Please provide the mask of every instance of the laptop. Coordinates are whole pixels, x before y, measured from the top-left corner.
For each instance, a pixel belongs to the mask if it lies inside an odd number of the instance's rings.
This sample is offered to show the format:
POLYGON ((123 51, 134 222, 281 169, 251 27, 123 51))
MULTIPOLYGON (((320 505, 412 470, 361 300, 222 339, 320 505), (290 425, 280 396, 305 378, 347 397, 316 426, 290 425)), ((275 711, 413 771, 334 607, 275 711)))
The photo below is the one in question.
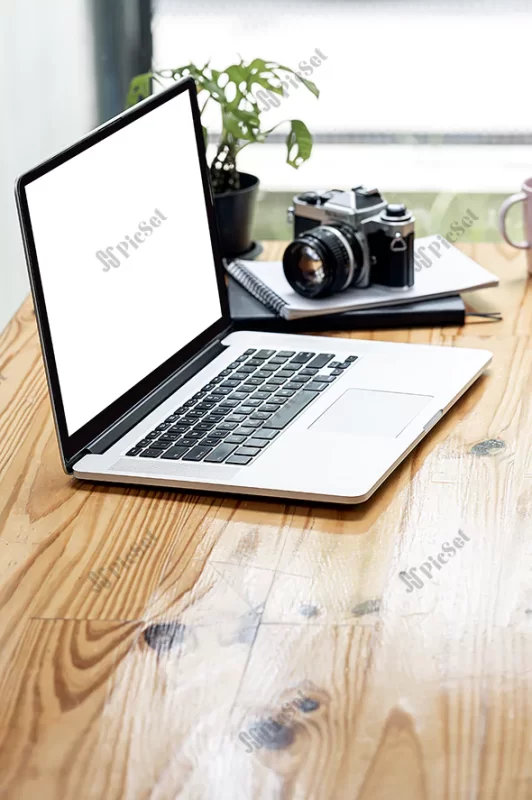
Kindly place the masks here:
POLYGON ((194 81, 188 78, 109 121, 67 149, 23 175, 16 184, 16 198, 61 457, 65 471, 78 479, 338 503, 364 502, 483 372, 493 356, 486 350, 402 344, 295 334, 234 330, 230 316, 194 81))

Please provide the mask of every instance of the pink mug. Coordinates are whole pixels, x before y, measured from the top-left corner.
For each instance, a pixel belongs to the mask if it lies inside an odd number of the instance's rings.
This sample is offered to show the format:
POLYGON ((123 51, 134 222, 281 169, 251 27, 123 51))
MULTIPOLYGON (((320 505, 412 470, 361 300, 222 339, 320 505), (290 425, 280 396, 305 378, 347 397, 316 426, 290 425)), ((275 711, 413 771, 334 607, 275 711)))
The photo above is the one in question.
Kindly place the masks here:
POLYGON ((532 178, 528 178, 522 185, 522 190, 506 199, 502 204, 499 213, 499 229, 505 241, 513 247, 527 250, 528 273, 532 276, 532 178), (506 229, 506 216, 510 208, 518 202, 523 202, 524 226, 526 241, 522 242, 514 242, 508 235, 506 229))

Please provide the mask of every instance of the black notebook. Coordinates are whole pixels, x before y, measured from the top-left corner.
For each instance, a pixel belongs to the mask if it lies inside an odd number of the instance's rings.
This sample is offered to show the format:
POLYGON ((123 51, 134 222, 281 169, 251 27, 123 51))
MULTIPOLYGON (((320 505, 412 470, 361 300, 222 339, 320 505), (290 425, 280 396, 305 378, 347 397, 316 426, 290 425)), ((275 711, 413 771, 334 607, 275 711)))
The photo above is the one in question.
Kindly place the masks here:
POLYGON ((287 320, 271 311, 232 278, 228 276, 228 290, 231 316, 237 328, 244 329, 281 332, 310 331, 351 330, 446 326, 462 326, 465 321, 465 306, 459 294, 399 305, 364 309, 291 320, 287 320))
POLYGON ((313 299, 301 296, 290 286, 285 277, 282 261, 249 261, 238 259, 226 263, 226 271, 252 295, 280 317, 290 320, 321 315, 327 315, 406 304, 412 304, 434 298, 460 294, 464 292, 498 285, 499 279, 448 242, 439 259, 435 257, 426 266, 422 266, 425 247, 431 253, 442 248, 437 236, 429 236, 416 240, 414 247, 422 262, 416 272, 415 284, 398 291, 390 291, 389 287, 373 284, 364 289, 350 288, 325 298, 313 299))

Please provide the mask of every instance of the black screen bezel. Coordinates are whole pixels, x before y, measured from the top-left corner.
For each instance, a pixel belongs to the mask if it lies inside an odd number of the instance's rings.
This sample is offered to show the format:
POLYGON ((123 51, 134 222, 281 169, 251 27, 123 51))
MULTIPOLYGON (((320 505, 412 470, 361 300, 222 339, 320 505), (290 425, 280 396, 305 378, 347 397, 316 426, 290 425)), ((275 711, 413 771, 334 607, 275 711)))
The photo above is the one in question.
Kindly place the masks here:
MULTIPOLYGON (((204 137, 197 100, 197 89, 193 78, 187 77, 166 90, 147 99, 93 131, 71 146, 22 175, 16 182, 15 195, 43 355, 62 460, 66 470, 71 471, 72 463, 85 451, 89 444, 99 437, 199 352, 217 336, 231 326, 227 290, 224 278, 224 268, 220 252, 212 192, 206 158, 204 137), (193 119, 202 179, 222 316, 212 325, 74 433, 68 434, 65 413, 38 261, 25 188, 29 184, 150 112, 184 92, 188 92, 193 119)), ((87 380, 97 380, 97 376, 87 376, 87 380)))

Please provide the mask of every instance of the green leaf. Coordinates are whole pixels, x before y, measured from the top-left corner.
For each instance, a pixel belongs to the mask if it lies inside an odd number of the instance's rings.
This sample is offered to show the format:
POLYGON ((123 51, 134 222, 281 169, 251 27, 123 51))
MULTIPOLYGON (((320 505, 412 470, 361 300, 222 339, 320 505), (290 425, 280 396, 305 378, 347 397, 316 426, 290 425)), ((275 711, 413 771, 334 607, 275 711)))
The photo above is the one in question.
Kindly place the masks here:
POLYGON ((271 71, 271 67, 275 66, 275 62, 266 62, 265 60, 256 58, 247 66, 251 72, 260 72, 262 73, 271 71))
POLYGON ((254 131, 247 122, 237 117, 234 110, 223 113, 223 123, 225 130, 233 136, 235 140, 242 139, 251 142, 256 141, 258 131, 254 131))
POLYGON ((286 140, 287 150, 287 163, 296 169, 305 161, 309 159, 312 151, 313 142, 312 137, 306 125, 300 120, 290 120, 291 128, 286 140))
POLYGON ((152 94, 152 72, 138 75, 133 78, 130 83, 126 100, 126 109, 136 104, 152 94))
POLYGON ((250 77, 249 85, 251 88, 253 84, 258 84, 264 88, 277 94, 283 95, 284 91, 284 88, 275 84, 273 84, 270 80, 259 75, 254 75, 250 77))
POLYGON ((230 81, 234 82, 238 88, 242 82, 247 84, 248 76, 248 70, 240 65, 232 65, 226 69, 225 72, 228 76, 230 81))
POLYGON ((301 75, 300 75, 290 68, 283 65, 277 65, 277 67, 296 76, 306 87, 315 97, 319 98, 320 93, 318 88, 313 82, 308 80, 301 75))

